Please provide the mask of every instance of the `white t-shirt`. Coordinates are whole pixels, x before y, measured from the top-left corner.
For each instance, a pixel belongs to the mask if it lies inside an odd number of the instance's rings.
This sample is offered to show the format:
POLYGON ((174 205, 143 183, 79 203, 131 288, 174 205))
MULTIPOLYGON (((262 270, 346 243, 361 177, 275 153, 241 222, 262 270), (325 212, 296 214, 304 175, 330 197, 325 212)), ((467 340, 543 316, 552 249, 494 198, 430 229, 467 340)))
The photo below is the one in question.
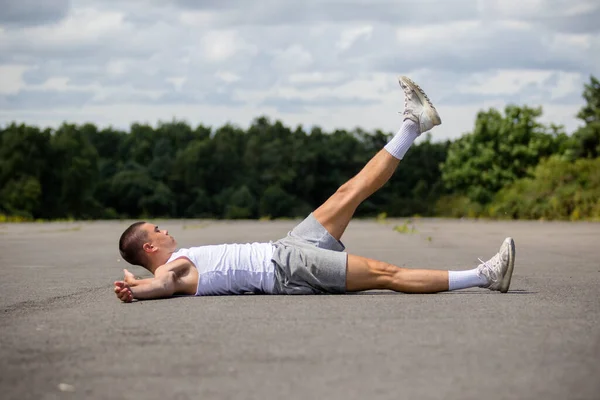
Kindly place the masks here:
POLYGON ((184 256, 191 260, 199 272, 198 286, 196 295, 213 295, 242 294, 247 292, 262 293, 272 293, 275 282, 275 269, 271 260, 274 250, 272 243, 249 243, 247 244, 233 244, 211 245, 179 249, 169 258, 168 262, 184 256))

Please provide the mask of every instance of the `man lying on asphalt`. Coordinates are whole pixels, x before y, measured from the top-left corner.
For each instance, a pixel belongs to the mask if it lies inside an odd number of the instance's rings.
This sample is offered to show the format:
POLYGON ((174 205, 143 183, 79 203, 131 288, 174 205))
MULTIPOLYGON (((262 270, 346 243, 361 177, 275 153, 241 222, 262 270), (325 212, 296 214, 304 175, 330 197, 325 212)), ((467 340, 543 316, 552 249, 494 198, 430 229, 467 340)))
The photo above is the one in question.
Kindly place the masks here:
POLYGON ((129 302, 134 300, 165 298, 175 295, 229 295, 249 293, 272 294, 333 294, 378 289, 385 289, 407 293, 431 293, 475 287, 482 287, 503 292, 508 291, 514 266, 515 246, 512 238, 506 238, 497 253, 490 259, 469 270, 451 271, 403 268, 384 262, 347 253, 341 239, 358 205, 383 186, 390 178, 407 151, 418 136, 442 123, 438 113, 422 89, 407 77, 402 76, 398 80, 406 98, 402 127, 389 143, 372 158, 357 175, 344 184, 325 202, 283 238, 275 242, 213 245, 178 249, 175 239, 165 230, 146 222, 136 222, 126 229, 119 240, 119 249, 123 259, 132 264, 142 266, 153 274, 154 278, 137 280, 126 269, 124 280, 115 282, 114 290, 120 301, 129 302))

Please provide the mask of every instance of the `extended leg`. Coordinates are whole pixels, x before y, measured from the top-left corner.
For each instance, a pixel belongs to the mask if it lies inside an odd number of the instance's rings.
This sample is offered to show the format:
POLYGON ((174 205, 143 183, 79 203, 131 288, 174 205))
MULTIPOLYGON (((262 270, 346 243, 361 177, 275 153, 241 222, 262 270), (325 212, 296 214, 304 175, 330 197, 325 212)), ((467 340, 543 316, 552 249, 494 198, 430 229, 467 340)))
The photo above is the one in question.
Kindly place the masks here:
POLYGON ((405 105, 403 126, 393 139, 378 153, 372 158, 358 174, 343 185, 322 205, 314 211, 314 216, 327 230, 333 237, 339 240, 347 227, 358 205, 380 188, 390 179, 402 158, 415 139, 422 133, 441 123, 438 113, 422 90, 408 78, 400 77, 399 82, 405 93, 405 105))
POLYGON ((346 288, 348 292, 352 292, 379 289, 386 289, 399 292, 412 293, 434 293, 449 290, 449 275, 448 271, 421 269, 413 269, 401 268, 391 264, 367 258, 349 254, 348 261, 346 283, 346 288))
POLYGON ((433 293, 450 290, 456 290, 474 287, 484 287, 502 292, 507 292, 510 284, 514 266, 515 252, 515 245, 512 238, 506 238, 497 253, 489 260, 481 263, 477 268, 463 271, 450 271, 401 268, 388 263, 354 255, 348 253, 346 276, 346 291, 351 292, 379 289, 385 289, 408 293, 433 293))

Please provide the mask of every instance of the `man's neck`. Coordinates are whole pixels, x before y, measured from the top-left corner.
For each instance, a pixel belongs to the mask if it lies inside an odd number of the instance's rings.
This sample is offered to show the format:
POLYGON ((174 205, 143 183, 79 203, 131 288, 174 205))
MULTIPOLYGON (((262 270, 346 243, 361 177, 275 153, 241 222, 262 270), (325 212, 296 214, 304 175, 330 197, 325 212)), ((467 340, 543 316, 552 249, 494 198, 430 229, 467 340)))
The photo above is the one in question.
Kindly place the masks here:
POLYGON ((152 274, 155 274, 156 269, 165 264, 166 264, 173 252, 169 252, 168 254, 162 254, 158 255, 158 254, 154 255, 149 261, 147 268, 152 274))

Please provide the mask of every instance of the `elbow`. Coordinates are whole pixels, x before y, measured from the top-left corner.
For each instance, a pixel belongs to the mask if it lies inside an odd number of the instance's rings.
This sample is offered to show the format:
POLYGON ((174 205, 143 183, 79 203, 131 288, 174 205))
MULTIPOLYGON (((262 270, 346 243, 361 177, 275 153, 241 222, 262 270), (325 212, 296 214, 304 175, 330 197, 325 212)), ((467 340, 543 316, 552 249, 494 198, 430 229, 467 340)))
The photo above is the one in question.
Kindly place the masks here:
POLYGON ((176 284, 177 276, 174 271, 169 271, 168 273, 163 276, 161 280, 161 284, 163 291, 164 295, 170 296, 174 294, 176 290, 176 284))

